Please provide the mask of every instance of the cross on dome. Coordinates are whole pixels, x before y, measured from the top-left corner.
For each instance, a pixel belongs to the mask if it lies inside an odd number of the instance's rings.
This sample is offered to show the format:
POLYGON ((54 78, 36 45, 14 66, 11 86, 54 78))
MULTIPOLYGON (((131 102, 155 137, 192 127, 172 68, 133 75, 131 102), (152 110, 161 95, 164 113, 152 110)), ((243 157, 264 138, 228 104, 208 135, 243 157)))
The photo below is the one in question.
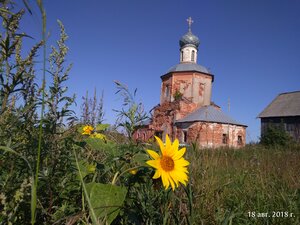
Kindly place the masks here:
POLYGON ((194 21, 193 21, 191 17, 189 17, 186 21, 188 22, 189 30, 190 33, 191 31, 191 26, 194 21))
POLYGON ((188 32, 182 36, 180 40, 179 39, 180 51, 180 63, 193 63, 197 64, 197 55, 198 47, 200 43, 199 38, 192 33, 191 30, 191 26, 194 21, 193 21, 191 17, 190 17, 187 19, 186 20, 188 24, 188 32))

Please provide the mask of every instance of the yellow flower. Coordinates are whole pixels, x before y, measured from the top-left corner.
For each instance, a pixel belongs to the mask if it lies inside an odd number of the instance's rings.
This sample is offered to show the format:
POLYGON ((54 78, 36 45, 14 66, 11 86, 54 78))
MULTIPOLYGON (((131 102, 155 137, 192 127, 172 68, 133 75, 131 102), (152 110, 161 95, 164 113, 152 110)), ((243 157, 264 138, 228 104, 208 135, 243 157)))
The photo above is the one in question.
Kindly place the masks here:
POLYGON ((90 164, 88 165, 87 166, 87 171, 90 173, 94 173, 96 169, 96 165, 90 164))
POLYGON ((147 150, 148 154, 150 155, 153 160, 145 162, 156 169, 153 179, 157 179, 157 178, 161 177, 163 184, 166 190, 170 185, 174 191, 176 185, 177 188, 180 182, 186 186, 188 179, 188 172, 187 167, 190 163, 182 157, 186 151, 185 147, 179 150, 179 142, 177 138, 172 144, 167 134, 166 136, 166 144, 164 145, 161 139, 155 136, 157 142, 160 147, 161 155, 157 154, 154 150, 147 150))
POLYGON ((91 134, 94 129, 92 126, 88 125, 87 125, 83 127, 83 131, 82 134, 85 135, 91 135, 91 134))
POLYGON ((106 136, 103 134, 99 133, 95 133, 90 137, 95 138, 96 138, 100 139, 105 140, 106 136))
POLYGON ((131 173, 133 175, 134 175, 139 171, 136 169, 132 169, 128 172, 131 173))

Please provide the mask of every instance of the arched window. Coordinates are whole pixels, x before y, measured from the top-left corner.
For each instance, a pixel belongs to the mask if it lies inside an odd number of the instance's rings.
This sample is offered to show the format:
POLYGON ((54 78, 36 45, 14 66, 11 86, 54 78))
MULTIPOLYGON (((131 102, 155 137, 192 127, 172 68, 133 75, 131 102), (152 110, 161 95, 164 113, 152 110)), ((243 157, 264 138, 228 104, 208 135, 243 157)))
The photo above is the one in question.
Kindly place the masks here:
POLYGON ((170 88, 169 85, 166 85, 165 92, 165 97, 169 97, 170 92, 170 88))
POLYGON ((183 51, 181 51, 181 61, 183 61, 183 51))
POLYGON ((187 143, 187 130, 183 130, 182 133, 182 141, 183 143, 187 143))
POLYGON ((191 57, 191 61, 195 61, 195 52, 196 51, 192 50, 191 57))
POLYGON ((228 135, 227 134, 223 134, 222 138, 222 142, 223 144, 227 144, 228 140, 228 135))
POLYGON ((243 140, 241 135, 238 135, 238 140, 237 141, 238 145, 243 145, 243 140))

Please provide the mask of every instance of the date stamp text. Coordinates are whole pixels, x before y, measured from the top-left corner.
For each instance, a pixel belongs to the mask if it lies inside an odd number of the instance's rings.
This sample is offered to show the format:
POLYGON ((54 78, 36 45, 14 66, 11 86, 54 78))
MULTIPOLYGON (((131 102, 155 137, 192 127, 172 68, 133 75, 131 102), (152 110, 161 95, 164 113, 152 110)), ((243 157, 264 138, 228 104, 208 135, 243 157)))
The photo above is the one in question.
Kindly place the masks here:
POLYGON ((278 218, 290 218, 295 217, 294 213, 293 213, 286 211, 278 211, 264 212, 248 211, 247 214, 249 218, 265 218, 269 217, 278 218))

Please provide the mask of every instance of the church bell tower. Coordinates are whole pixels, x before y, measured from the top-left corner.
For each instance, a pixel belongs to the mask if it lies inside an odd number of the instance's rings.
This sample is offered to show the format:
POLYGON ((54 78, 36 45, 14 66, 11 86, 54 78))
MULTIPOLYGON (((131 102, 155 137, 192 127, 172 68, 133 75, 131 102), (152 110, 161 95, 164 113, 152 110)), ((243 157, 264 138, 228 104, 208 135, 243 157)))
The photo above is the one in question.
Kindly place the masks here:
POLYGON ((198 55, 198 48, 200 43, 199 38, 192 33, 191 28, 193 21, 191 17, 187 18, 188 26, 188 32, 181 37, 179 41, 180 51, 180 63, 170 68, 167 73, 161 76, 162 81, 161 92, 161 98, 160 100, 161 104, 168 102, 172 102, 176 100, 180 100, 184 99, 187 102, 194 103, 198 107, 208 105, 211 103, 211 98, 212 84, 214 77, 208 70, 208 69, 202 66, 197 63, 198 55))

